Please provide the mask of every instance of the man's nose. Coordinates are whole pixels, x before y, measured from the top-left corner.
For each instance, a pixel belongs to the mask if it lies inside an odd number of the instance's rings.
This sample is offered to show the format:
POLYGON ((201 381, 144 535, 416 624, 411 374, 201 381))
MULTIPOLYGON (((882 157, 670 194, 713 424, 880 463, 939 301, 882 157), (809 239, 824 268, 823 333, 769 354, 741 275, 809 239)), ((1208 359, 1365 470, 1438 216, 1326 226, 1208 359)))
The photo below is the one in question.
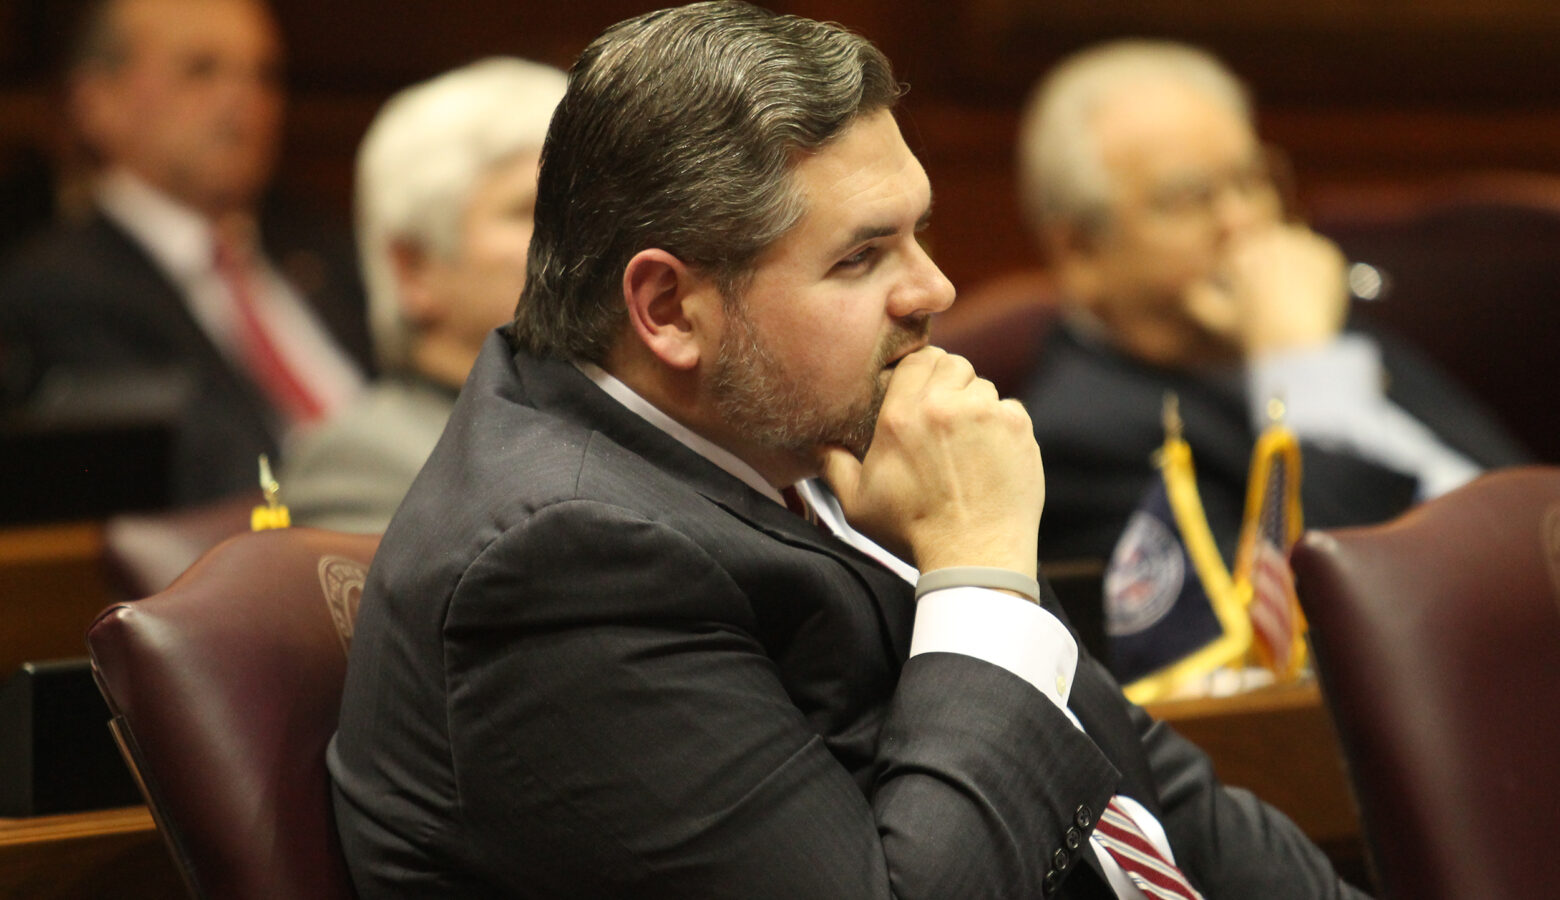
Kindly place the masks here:
POLYGON ((956 294, 954 286, 941 271, 918 240, 912 240, 909 255, 909 266, 905 277, 890 294, 888 313, 895 318, 905 318, 929 315, 944 311, 952 305, 956 294))
POLYGON ((1240 237, 1254 230, 1271 225, 1278 219, 1278 213, 1276 196, 1270 188, 1228 182, 1221 187, 1215 200, 1215 213, 1220 231, 1227 238, 1240 237))

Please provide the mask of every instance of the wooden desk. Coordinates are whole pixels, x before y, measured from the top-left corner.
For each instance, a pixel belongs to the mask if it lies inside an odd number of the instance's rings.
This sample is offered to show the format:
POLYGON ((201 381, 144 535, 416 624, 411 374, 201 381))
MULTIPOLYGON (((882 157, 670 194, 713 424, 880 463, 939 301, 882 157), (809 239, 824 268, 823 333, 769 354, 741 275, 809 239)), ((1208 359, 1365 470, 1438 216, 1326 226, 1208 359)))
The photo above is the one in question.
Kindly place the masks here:
POLYGON ((1246 788, 1293 819, 1332 859, 1347 879, 1368 889, 1362 832, 1339 745, 1315 680, 1292 685, 1277 686, 1224 698, 1167 701, 1146 707, 1152 716, 1167 722, 1209 754, 1220 779, 1230 785, 1246 788))
POLYGON ((127 808, 21 819, 0 819, 0 896, 22 900, 99 900, 106 897, 134 900, 186 897, 186 890, 145 807, 127 808))
MULTIPOLYGON (((15 819, 0 818, 0 897, 19 900, 97 900, 101 898, 175 898, 185 896, 183 884, 145 807, 135 807, 15 819)), ((101 566, 103 529, 98 522, 0 529, 0 679, 7 677, 22 661, 84 656, 86 627, 113 598, 101 566)))
POLYGON ((98 523, 72 523, 56 525, 0 529, 0 622, 0 680, 25 661, 86 655, 85 631, 93 619, 113 598, 102 565, 103 527, 98 523))

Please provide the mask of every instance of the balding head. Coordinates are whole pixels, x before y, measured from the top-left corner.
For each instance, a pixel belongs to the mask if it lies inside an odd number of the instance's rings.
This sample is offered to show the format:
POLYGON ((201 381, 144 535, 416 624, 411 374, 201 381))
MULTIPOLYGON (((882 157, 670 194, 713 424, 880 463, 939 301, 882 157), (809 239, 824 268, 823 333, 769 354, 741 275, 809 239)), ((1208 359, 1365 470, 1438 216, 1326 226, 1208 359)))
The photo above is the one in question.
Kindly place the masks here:
POLYGON ((1020 128, 1018 164, 1024 210, 1036 231, 1058 224, 1089 231, 1098 230, 1109 216, 1112 183, 1098 126, 1101 116, 1145 91, 1188 91, 1227 110, 1249 128, 1252 122, 1247 92, 1237 78, 1217 59, 1198 48, 1170 42, 1132 39, 1102 44, 1077 53, 1058 64, 1037 87, 1027 102, 1020 128))

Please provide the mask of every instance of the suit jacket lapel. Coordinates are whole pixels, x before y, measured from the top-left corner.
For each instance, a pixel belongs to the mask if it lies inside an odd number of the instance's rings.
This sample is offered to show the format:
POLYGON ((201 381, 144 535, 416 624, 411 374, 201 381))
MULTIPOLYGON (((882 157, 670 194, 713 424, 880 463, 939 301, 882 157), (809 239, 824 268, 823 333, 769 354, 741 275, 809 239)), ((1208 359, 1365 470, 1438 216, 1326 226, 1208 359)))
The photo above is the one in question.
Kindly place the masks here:
POLYGON ((133 279, 141 284, 136 301, 143 304, 142 314, 171 324, 176 322, 181 349, 226 364, 215 344, 208 338, 186 303, 179 287, 161 267, 144 247, 121 226, 101 211, 95 211, 87 227, 90 241, 96 241, 103 249, 103 256, 115 270, 114 277, 120 281, 133 279), (155 302, 156 310, 144 308, 147 302, 155 302))
POLYGON ((901 662, 908 657, 914 614, 913 589, 904 579, 855 547, 824 532, 794 513, 749 490, 746 496, 758 502, 735 505, 728 503, 730 498, 708 493, 704 495, 757 529, 785 542, 806 547, 828 556, 851 572, 876 604, 879 621, 887 642, 885 649, 892 658, 901 662))
POLYGON ((754 528, 788 544, 804 547, 827 556, 851 571, 874 601, 893 658, 903 661, 907 657, 913 616, 913 590, 904 580, 852 546, 827 534, 749 486, 628 409, 602 391, 570 363, 557 360, 536 360, 523 353, 513 354, 529 403, 598 432, 691 486, 703 496, 754 528))

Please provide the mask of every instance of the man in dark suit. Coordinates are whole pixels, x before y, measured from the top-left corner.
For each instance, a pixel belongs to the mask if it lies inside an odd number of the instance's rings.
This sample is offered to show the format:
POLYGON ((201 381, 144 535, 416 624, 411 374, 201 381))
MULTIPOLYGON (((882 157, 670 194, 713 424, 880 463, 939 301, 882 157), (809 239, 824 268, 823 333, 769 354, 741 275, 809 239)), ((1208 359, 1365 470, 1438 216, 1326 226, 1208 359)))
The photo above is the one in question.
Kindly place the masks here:
POLYGON ((1321 527, 1382 521, 1489 468, 1521 461, 1524 453, 1484 408, 1412 349, 1388 338, 1344 327, 1350 293, 1345 260, 1330 240, 1285 217, 1282 198, 1253 127, 1246 89, 1218 61, 1194 47, 1133 39, 1090 48, 1058 65, 1031 97, 1021 129, 1019 157, 1023 199, 1067 304, 1063 325, 1051 335, 1030 386, 1022 393, 1047 462, 1048 500, 1039 546, 1045 560, 1107 557, 1154 476, 1151 455, 1164 439, 1161 412, 1166 391, 1176 392, 1212 533, 1230 558, 1239 535, 1251 450, 1273 399, 1279 399, 1304 451, 1303 507, 1308 524, 1321 527))
POLYGON ((92 207, 84 221, 65 224, 20 250, 0 277, 0 334, 9 375, 32 397, 49 396, 86 375, 158 371, 176 376, 171 500, 177 504, 208 499, 256 485, 256 456, 275 452, 288 428, 323 417, 357 392, 369 356, 361 288, 347 237, 315 219, 259 206, 276 155, 283 104, 278 33, 262 0, 105 0, 89 10, 69 73, 71 110, 81 137, 100 165, 92 184, 92 207))
POLYGON ((1352 897, 1294 825, 1244 792, 1220 787, 1200 752, 1126 703, 1113 681, 1077 645, 1035 574, 1035 540, 1045 483, 1028 417, 960 359, 928 346, 928 319, 953 301, 953 290, 916 239, 930 211, 930 185, 891 115, 900 88, 880 52, 845 30, 728 1, 654 12, 610 28, 577 61, 545 144, 526 288, 515 323, 488 340, 440 442, 387 530, 368 579, 351 651, 339 730, 328 751, 339 833, 361 897, 1144 897, 1138 878, 1189 879, 1206 897, 1352 897), (1165 867, 1150 876, 1120 841, 1165 867))

